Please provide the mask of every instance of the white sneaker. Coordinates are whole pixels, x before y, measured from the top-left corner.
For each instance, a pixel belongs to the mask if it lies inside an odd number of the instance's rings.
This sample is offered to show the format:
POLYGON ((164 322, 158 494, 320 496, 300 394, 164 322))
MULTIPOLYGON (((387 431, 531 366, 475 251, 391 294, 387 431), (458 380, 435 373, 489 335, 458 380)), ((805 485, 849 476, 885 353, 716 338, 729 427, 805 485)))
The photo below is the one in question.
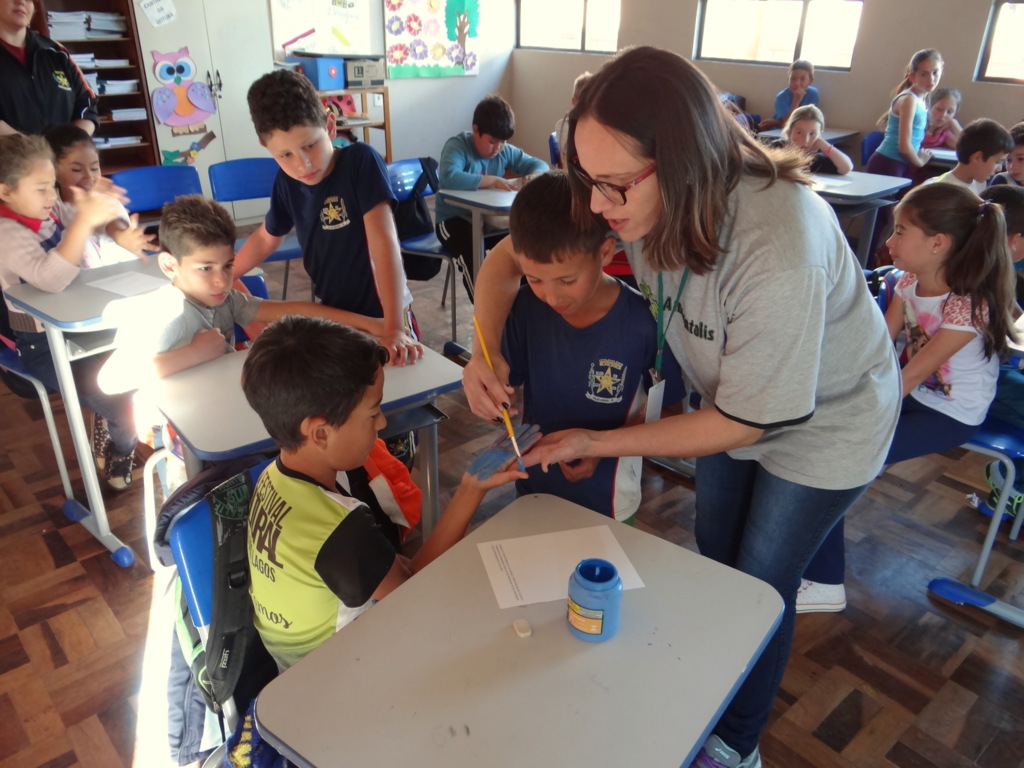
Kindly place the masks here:
POLYGON ((796 613, 825 612, 839 612, 844 610, 847 604, 844 584, 825 584, 802 579, 796 598, 796 613))

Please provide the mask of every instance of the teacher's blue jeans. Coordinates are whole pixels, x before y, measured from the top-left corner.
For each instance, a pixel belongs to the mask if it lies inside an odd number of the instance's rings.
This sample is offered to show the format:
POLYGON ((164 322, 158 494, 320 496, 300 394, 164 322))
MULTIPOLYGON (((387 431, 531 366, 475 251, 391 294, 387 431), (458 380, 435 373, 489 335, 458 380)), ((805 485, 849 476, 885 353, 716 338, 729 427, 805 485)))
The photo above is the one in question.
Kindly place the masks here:
POLYGON ((697 459, 696 484, 696 540, 701 554, 767 582, 779 592, 785 604, 781 623, 712 731, 743 756, 752 752, 766 723, 787 663, 792 643, 795 618, 795 598, 801 575, 827 532, 865 490, 867 485, 844 490, 825 490, 801 485, 776 477, 754 461, 740 461, 721 453, 697 459))

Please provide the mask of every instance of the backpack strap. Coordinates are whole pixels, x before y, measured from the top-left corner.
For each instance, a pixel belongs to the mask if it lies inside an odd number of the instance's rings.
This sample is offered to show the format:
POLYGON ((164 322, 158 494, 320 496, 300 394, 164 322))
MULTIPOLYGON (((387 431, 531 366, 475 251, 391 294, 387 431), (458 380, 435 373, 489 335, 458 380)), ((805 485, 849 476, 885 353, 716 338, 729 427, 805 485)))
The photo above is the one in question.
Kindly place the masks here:
POLYGON ((264 465, 238 474, 213 489, 207 496, 210 507, 214 541, 214 575, 213 608, 206 651, 207 671, 216 701, 222 704, 232 696, 241 674, 247 647, 252 643, 256 632, 250 595, 247 550, 248 509, 254 486, 253 472, 257 478, 264 465))
POLYGON ((413 196, 422 196, 428 184, 434 193, 439 189, 439 181, 436 170, 438 166, 437 161, 431 157, 421 157, 419 160, 421 165, 422 171, 413 188, 413 196))

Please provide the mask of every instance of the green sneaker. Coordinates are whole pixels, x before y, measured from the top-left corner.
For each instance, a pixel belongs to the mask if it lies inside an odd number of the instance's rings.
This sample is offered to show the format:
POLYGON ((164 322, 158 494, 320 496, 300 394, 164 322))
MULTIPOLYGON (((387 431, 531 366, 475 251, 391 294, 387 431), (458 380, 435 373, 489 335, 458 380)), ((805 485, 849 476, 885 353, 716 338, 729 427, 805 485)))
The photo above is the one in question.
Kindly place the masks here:
MULTIPOLYGON (((1001 461, 995 460, 985 466, 985 476, 991 490, 988 500, 989 507, 994 511, 998 503, 999 496, 1005 484, 1006 478, 1001 461)), ((1016 516, 1018 510, 1024 502, 1024 493, 1019 492, 1016 487, 1007 501, 1005 513, 1012 517, 1016 516)))

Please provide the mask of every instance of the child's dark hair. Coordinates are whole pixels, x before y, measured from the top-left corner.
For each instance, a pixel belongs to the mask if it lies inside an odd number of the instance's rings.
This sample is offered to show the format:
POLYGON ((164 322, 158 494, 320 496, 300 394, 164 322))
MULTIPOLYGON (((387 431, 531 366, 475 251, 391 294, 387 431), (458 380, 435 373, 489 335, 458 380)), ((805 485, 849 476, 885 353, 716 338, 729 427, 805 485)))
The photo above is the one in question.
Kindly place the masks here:
POLYGON ((956 145, 956 154, 958 162, 963 163, 969 162, 972 155, 978 152, 982 152, 982 158, 987 159, 995 155, 1010 153, 1014 148, 1014 142, 1010 132, 997 122, 986 118, 982 118, 973 121, 965 126, 957 138, 956 145))
POLYGON ((275 70, 260 77, 249 88, 247 98, 251 118, 258 136, 264 141, 276 130, 288 131, 297 126, 324 127, 326 122, 326 110, 311 81, 299 73, 289 70, 275 70))
POLYGON ((793 62, 788 68, 788 72, 791 76, 794 70, 803 70, 807 72, 812 82, 814 79, 814 68, 812 63, 807 60, 800 59, 793 62))
POLYGON ((16 187, 21 179, 28 173, 33 162, 40 159, 54 161, 54 154, 44 137, 19 134, 0 135, 0 183, 12 187, 16 187))
POLYGON ((1010 133, 1014 142, 1014 146, 1018 146, 1024 144, 1024 121, 1017 123, 1010 128, 1010 133))
POLYGON ((568 178, 564 172, 556 170, 542 174, 525 185, 517 195, 511 209, 509 224, 514 250, 531 260, 545 265, 560 260, 574 252, 582 252, 596 257, 608 231, 596 214, 581 225, 574 222, 572 215, 572 195, 568 178))
POLYGON ((515 128, 514 114, 510 105, 501 97, 497 95, 488 95, 477 104, 473 116, 473 123, 480 135, 487 134, 497 139, 507 141, 513 136, 515 128))
POLYGON ((930 237, 942 233, 950 237, 952 242, 944 263, 944 279, 954 293, 971 299, 973 323, 983 337, 985 354, 1004 356, 1007 350, 1007 338, 1013 334, 1011 311, 1014 301, 1014 279, 1012 259, 1009 251, 1002 206, 985 201, 964 185, 941 183, 918 186, 910 191, 895 209, 930 237))
POLYGON ((49 144, 58 160, 64 156, 70 148, 78 144, 85 143, 95 148, 95 143, 91 135, 79 126, 72 124, 59 124, 51 127, 44 132, 43 136, 49 144))
MULTIPOLYGON (((906 73, 901 81, 890 94, 890 102, 902 93, 910 88, 912 84, 910 77, 922 63, 929 60, 933 60, 937 61, 940 67, 944 64, 944 60, 938 50, 934 49, 923 49, 916 52, 912 57, 907 67, 906 73)), ((887 123, 889 114, 891 110, 891 105, 881 116, 878 120, 877 124, 884 127, 887 123)))
POLYGON ((236 228, 231 216, 223 206, 198 194, 181 196, 163 206, 159 228, 159 240, 161 248, 169 253, 179 261, 190 254, 198 247, 225 245, 233 247, 236 239, 236 228))
POLYGON ((267 431, 282 450, 293 450, 305 443, 300 428, 304 418, 323 417, 332 427, 340 426, 346 422, 388 359, 388 352, 369 335, 325 319, 300 316, 287 316, 271 324, 254 341, 242 369, 242 387, 248 402, 261 418, 267 431))
POLYGON ((1008 236, 1016 234, 1024 235, 1024 187, 1009 185, 992 185, 981 192, 982 199, 999 204, 1002 207, 1008 236))

